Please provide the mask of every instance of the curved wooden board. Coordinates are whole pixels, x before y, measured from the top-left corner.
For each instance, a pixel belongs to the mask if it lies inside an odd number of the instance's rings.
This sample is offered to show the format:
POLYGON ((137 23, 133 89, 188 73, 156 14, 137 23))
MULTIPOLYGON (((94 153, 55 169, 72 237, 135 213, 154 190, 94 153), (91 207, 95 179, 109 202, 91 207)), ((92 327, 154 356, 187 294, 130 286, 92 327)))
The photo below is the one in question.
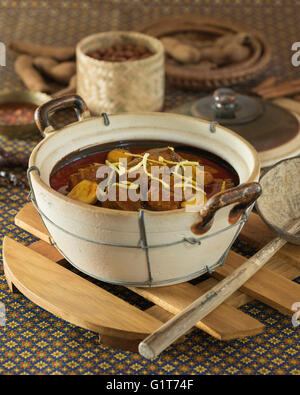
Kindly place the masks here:
POLYGON ((50 244, 50 235, 47 230, 42 221, 40 216, 34 207, 32 203, 26 203, 22 208, 15 217, 14 221, 16 225, 40 239, 50 244))
POLYGON ((3 244, 3 253, 4 269, 9 282, 13 283, 19 291, 36 304, 55 315, 73 324, 104 335, 132 339, 142 339, 162 325, 162 322, 95 285, 66 269, 40 254, 5 236, 3 244))
MULTIPOLYGON (((202 320, 198 322, 195 326, 220 340, 231 340, 259 334, 264 331, 264 325, 257 320, 224 302, 202 320)), ((128 287, 133 291, 173 314, 177 314, 205 293, 201 288, 201 282, 198 287, 186 282, 166 287, 142 288, 128 287)))

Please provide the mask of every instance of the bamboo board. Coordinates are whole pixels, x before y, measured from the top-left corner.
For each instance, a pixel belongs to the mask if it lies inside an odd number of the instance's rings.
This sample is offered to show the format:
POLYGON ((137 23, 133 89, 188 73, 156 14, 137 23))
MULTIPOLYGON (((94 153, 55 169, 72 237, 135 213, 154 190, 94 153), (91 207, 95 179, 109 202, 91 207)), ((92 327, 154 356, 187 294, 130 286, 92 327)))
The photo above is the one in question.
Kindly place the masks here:
MULTIPOLYGON (((19 291, 35 303, 53 314, 73 324, 98 333, 102 343, 124 350, 136 351, 140 341, 208 290, 218 281, 244 262, 245 258, 231 250, 225 265, 214 272, 213 276, 194 285, 188 282, 167 287, 151 288, 129 288, 155 305, 144 311, 103 289, 100 282, 90 281, 71 271, 69 266, 57 250, 51 245, 49 235, 34 207, 29 203, 24 206, 15 218, 15 224, 40 239, 27 247, 5 236, 3 246, 4 270, 8 284, 12 292, 19 291)), ((220 340, 231 340, 263 333, 264 325, 237 308, 254 299, 261 301, 285 314, 292 315, 291 305, 300 299, 300 285, 290 281, 300 276, 300 247, 288 244, 270 260, 266 267, 260 271, 237 292, 195 326, 220 340)), ((256 214, 252 213, 239 238, 256 247, 260 248, 275 236, 256 214)))

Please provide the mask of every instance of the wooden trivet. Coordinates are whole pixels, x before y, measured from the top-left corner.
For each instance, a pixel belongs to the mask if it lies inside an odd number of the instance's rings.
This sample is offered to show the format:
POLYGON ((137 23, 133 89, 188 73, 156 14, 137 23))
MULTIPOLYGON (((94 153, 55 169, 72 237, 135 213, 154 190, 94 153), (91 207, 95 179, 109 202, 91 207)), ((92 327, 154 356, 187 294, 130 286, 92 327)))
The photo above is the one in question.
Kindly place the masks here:
MULTIPOLYGON (((230 250, 225 266, 216 269, 211 277, 194 285, 188 282, 167 287, 151 288, 131 288, 129 289, 155 304, 147 310, 143 311, 102 288, 103 283, 79 275, 70 270, 70 266, 52 245, 50 237, 34 207, 29 203, 24 206, 15 218, 15 223, 41 240, 26 247, 8 237, 4 238, 3 248, 4 268, 6 278, 11 291, 19 291, 33 302, 56 316, 81 327, 98 333, 103 344, 125 350, 136 351, 140 341, 159 327, 173 315, 180 311, 212 287, 218 280, 223 278, 244 262, 246 258, 230 250)), ((219 340, 230 340, 259 334, 263 332, 264 325, 237 308, 252 300, 256 299, 287 315, 293 315, 292 306, 295 302, 300 301, 300 286, 291 280, 300 276, 300 246, 287 244, 272 259, 266 267, 262 269, 237 292, 196 326, 219 340)), ((275 236, 256 214, 252 213, 238 238, 256 247, 261 248, 275 236)))

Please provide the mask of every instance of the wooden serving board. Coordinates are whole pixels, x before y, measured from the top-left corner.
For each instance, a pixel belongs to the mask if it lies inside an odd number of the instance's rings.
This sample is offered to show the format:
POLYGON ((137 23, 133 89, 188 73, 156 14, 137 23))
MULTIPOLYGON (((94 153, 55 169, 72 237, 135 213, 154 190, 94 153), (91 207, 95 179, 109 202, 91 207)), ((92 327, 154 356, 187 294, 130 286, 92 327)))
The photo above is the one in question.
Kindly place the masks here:
MULTIPOLYGON (((231 250, 229 254, 226 264, 215 271, 210 278, 203 280, 196 285, 189 282, 166 287, 152 288, 131 288, 129 289, 155 304, 145 312, 102 288, 103 283, 79 275, 70 270, 70 266, 52 245, 50 237, 34 207, 29 202, 15 217, 16 224, 40 239, 27 247, 5 236, 3 247, 4 269, 8 284, 12 292, 19 291, 42 308, 71 323, 99 334, 102 343, 121 349, 135 351, 140 341, 212 287, 218 280, 223 278, 247 259, 231 250)), ((220 340, 230 340, 260 334, 265 329, 263 324, 237 308, 254 299, 261 301, 285 314, 292 315, 291 305, 300 299, 300 286, 291 280, 300 276, 300 247, 287 244, 274 256, 266 267, 260 271, 237 292, 195 326, 220 340)), ((239 238, 257 247, 262 247, 275 236, 256 214, 252 213, 239 238)))

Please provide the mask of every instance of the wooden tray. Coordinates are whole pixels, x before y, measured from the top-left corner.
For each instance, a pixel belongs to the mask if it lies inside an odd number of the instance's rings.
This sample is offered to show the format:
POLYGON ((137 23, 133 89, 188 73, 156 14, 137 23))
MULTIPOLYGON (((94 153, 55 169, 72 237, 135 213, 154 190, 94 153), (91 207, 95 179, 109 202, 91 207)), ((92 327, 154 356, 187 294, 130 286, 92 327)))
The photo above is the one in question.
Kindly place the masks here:
MULTIPOLYGON (((12 292, 20 291, 29 299, 44 309, 65 320, 86 329, 99 333, 101 342, 107 345, 126 350, 137 351, 138 343, 167 320, 208 290, 218 281, 244 262, 246 258, 232 251, 229 253, 226 264, 215 271, 210 278, 203 280, 196 285, 188 282, 173 286, 156 288, 129 288, 155 305, 143 311, 124 300, 103 289, 103 283, 84 278, 70 270, 70 266, 51 244, 51 239, 34 207, 29 203, 24 206, 14 219, 17 225, 40 239, 27 247, 7 237, 4 238, 3 251, 5 276, 12 292)), ((257 320, 237 309, 254 298, 261 301, 285 314, 293 315, 292 306, 295 302, 300 301, 300 286, 291 280, 300 276, 300 247, 288 244, 270 261, 266 268, 262 269, 237 292, 196 326, 219 340, 230 340, 263 333, 264 325, 257 320)), ((239 238, 259 248, 275 236, 256 214, 252 213, 239 238)))
POLYGON ((218 68, 214 70, 203 70, 199 69, 194 65, 181 65, 167 58, 166 61, 166 76, 169 82, 182 88, 193 89, 200 89, 209 90, 245 82, 255 78, 263 71, 264 71, 270 62, 272 57, 271 48, 264 36, 256 31, 251 31, 243 25, 221 20, 217 20, 213 18, 194 15, 188 15, 184 16, 179 16, 165 17, 139 27, 136 30, 145 34, 151 35, 158 38, 168 35, 184 32, 195 32, 199 33, 206 39, 214 39, 226 34, 234 34, 240 32, 249 31, 252 37, 250 44, 252 54, 248 59, 242 62, 218 68))

